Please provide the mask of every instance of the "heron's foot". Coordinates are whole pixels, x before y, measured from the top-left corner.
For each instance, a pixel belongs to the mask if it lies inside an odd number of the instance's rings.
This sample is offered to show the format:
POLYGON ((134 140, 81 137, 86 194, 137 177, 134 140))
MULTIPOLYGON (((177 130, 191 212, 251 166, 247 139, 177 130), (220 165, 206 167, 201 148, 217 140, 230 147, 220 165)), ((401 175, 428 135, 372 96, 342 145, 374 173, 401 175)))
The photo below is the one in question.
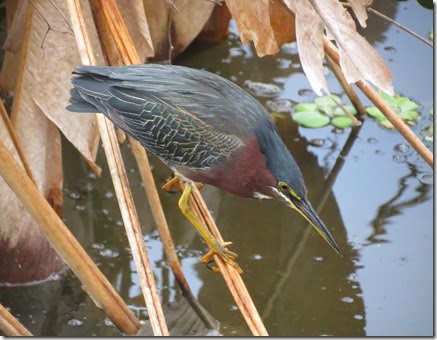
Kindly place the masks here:
MULTIPOLYGON (((215 245, 211 246, 210 245, 210 249, 198 262, 208 264, 214 262, 213 255, 217 255, 225 262, 236 269, 239 274, 242 274, 243 272, 239 265, 235 261, 237 254, 227 249, 226 247, 230 247, 232 244, 232 242, 220 242, 214 238, 215 245)), ((217 266, 212 266, 211 268, 215 273, 220 271, 217 266)))
MULTIPOLYGON (((181 180, 179 176, 175 175, 173 178, 169 179, 167 179, 165 184, 162 187, 162 189, 170 193, 173 193, 178 191, 182 191, 181 185, 180 184, 181 180)), ((196 187, 200 190, 203 188, 203 184, 199 182, 195 182, 196 187)))
MULTIPOLYGON (((179 206, 182 212, 193 225, 199 232, 204 239, 210 249, 207 254, 200 259, 200 263, 208 263, 215 253, 227 263, 232 266, 241 274, 242 270, 235 261, 237 255, 226 248, 233 244, 230 242, 223 242, 218 240, 213 236, 209 230, 199 218, 196 214, 191 208, 189 204, 189 198, 191 194, 192 189, 190 183, 187 183, 181 197, 179 201, 179 206)), ((215 268, 214 271, 218 271, 218 268, 215 268)))
POLYGON ((175 193, 173 192, 181 191, 180 180, 181 179, 177 176, 172 177, 174 178, 168 179, 167 179, 165 184, 162 187, 162 189, 170 193, 175 193))

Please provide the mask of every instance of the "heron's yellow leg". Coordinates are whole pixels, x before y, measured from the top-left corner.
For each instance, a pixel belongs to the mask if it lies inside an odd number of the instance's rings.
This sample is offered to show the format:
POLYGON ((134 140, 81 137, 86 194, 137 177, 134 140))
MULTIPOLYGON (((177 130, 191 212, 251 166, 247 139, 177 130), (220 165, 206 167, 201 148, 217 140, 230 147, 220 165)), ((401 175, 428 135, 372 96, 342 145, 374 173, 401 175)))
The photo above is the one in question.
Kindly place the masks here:
POLYGON ((209 263, 212 256, 216 254, 222 258, 225 262, 232 266, 240 273, 242 273, 242 271, 238 264, 234 261, 238 255, 228 250, 226 247, 232 245, 232 242, 222 242, 216 239, 198 217, 191 208, 189 204, 189 198, 191 194, 192 189, 189 183, 187 183, 181 197, 179 201, 179 207, 183 213, 198 231, 204 239, 208 246, 210 250, 198 262, 205 263, 209 263))

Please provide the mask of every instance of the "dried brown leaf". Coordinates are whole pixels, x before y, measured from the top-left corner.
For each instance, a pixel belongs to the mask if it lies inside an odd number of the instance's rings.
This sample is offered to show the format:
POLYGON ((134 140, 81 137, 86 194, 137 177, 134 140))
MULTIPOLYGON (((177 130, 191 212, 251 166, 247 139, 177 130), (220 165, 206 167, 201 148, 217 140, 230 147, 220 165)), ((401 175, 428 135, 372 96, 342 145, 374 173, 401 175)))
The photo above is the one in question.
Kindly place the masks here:
POLYGON ((24 38, 25 26, 28 6, 29 2, 25 0, 8 0, 6 6, 7 28, 8 35, 3 46, 5 52, 0 74, 0 87, 6 91, 13 92, 14 90, 19 70, 20 60, 21 45, 24 38))
POLYGON ((148 58, 154 56, 154 50, 147 20, 145 14, 145 8, 142 0, 117 0, 118 8, 119 8, 130 35, 141 60, 144 61, 148 58))
MULTIPOLYGON (((33 11, 29 28, 29 35, 27 43, 23 48, 26 58, 23 70, 21 89, 17 89, 22 95, 17 98, 19 102, 13 104, 19 106, 21 110, 25 110, 21 102, 25 100, 29 101, 45 114, 63 133, 70 142, 79 150, 93 170, 99 173, 101 169, 94 163, 97 151, 99 137, 94 114, 72 114, 64 109, 70 97, 69 90, 71 86, 70 80, 72 71, 80 62, 75 40, 69 24, 65 20, 66 6, 65 2, 57 2, 56 8, 49 1, 41 0, 34 0, 29 10, 33 11)), ((34 109, 32 105, 29 109, 34 109)))
MULTIPOLYGON (((2 198, 0 204, 0 282, 9 282, 13 283, 44 279, 48 276, 62 267, 62 263, 41 232, 38 225, 27 211, 15 194, 0 176, 0 194, 2 198)), ((36 112, 30 111, 22 114, 17 123, 18 141, 27 146, 24 151, 33 160, 31 165, 38 176, 35 176, 39 188, 57 211, 61 213, 62 203, 61 183, 62 179, 62 169, 59 165, 49 166, 55 162, 60 162, 61 153, 60 136, 57 128, 36 108, 36 112), (27 130, 27 125, 32 125, 31 134, 27 130)), ((24 167, 10 136, 4 120, 0 118, 0 138, 21 166, 24 167)))
POLYGON ((253 40, 258 56, 271 55, 275 54, 279 51, 280 47, 283 43, 295 40, 294 27, 294 22, 293 17, 279 1, 260 0, 256 1, 248 0, 227 0, 226 3, 232 15, 235 19, 241 40, 244 45, 253 40))
POLYGON ((173 46, 172 57, 176 56, 183 52, 186 48, 196 37, 200 32, 209 18, 214 8, 214 3, 209 1, 201 0, 184 0, 166 1, 144 0, 144 6, 147 20, 155 52, 155 59, 160 60, 168 58, 170 48, 169 37, 171 37, 171 42, 173 46), (171 34, 168 33, 171 26, 171 34), (171 25, 168 24, 171 19, 171 25))
POLYGON ((296 23, 296 30, 297 42, 299 50, 299 55, 303 69, 308 79, 314 90, 318 95, 322 95, 322 88, 327 94, 329 92, 323 70, 323 59, 324 55, 323 42, 323 26, 320 18, 309 3, 305 0, 285 0, 284 3, 295 13, 296 23))
POLYGON ((365 28, 366 26, 366 21, 368 17, 365 5, 367 2, 367 0, 348 0, 349 3, 351 7, 355 14, 355 15, 359 22, 362 27, 365 28))
POLYGON ((301 2, 289 0, 284 0, 287 6, 294 11, 297 19, 296 29, 298 37, 299 52, 304 54, 301 58, 303 67, 315 92, 320 93, 320 89, 324 88, 325 79, 320 68, 320 51, 323 35, 318 28, 311 27, 312 24, 317 27, 318 23, 312 10, 317 13, 323 25, 325 25, 328 38, 336 40, 340 55, 340 64, 348 83, 354 83, 360 80, 368 80, 388 94, 394 93, 391 81, 392 75, 379 54, 365 39, 356 32, 354 21, 338 0, 309 0, 313 8, 309 8, 306 1, 301 2))
POLYGON ((21 0, 19 1, 8 1, 7 8, 8 16, 7 14, 8 22, 8 34, 3 46, 3 49, 14 54, 18 53, 21 47, 24 37, 26 19, 27 11, 29 5, 28 1, 21 0))

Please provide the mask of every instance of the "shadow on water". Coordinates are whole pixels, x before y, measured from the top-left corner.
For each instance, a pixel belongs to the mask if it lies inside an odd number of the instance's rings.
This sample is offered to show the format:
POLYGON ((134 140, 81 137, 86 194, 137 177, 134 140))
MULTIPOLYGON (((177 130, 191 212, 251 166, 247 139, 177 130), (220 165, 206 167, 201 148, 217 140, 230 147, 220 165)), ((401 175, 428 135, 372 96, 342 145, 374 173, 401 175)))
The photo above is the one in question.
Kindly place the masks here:
MULTIPOLYGON (((243 278, 271 335, 333 335, 340 336, 429 334, 430 324, 428 314, 432 280, 427 273, 432 272, 427 254, 433 251, 429 239, 432 205, 431 191, 433 180, 428 168, 411 153, 399 155, 394 146, 403 141, 396 133, 382 129, 374 122, 366 118, 362 127, 340 131, 327 127, 315 130, 301 129, 295 124, 287 110, 275 118, 282 138, 300 166, 309 191, 309 198, 339 245, 343 255, 339 257, 299 214, 278 202, 243 199, 211 187, 204 187, 202 193, 226 241, 233 241, 238 260, 244 271, 243 278), (422 228, 412 233, 410 226, 416 223, 422 228), (409 282, 409 288, 399 287, 399 282, 409 282), (411 296, 416 305, 410 303, 405 297, 411 296), (397 259, 409 257, 399 265, 397 259), (413 321, 400 323, 403 318, 413 321)), ((99 151, 98 162, 103 168, 102 178, 97 178, 67 141, 63 140, 65 181, 64 186, 64 207, 66 223, 111 283, 139 317, 145 319, 147 314, 103 152, 99 151)), ((6 306, 36 335, 119 335, 118 331, 82 290, 79 281, 68 271, 60 279, 29 287, 0 287, 0 302, 6 306)), ((260 95, 256 98, 268 108, 282 100, 292 103, 314 100, 315 96, 302 72, 296 49, 288 45, 275 57, 255 58, 253 49, 240 43, 232 26, 229 40, 208 49, 191 49, 175 63, 216 72, 248 89, 248 81, 272 84, 281 89, 274 95, 260 95)), ((159 192, 181 263, 193 291, 201 303, 220 323, 220 332, 225 335, 250 335, 249 331, 220 277, 196 262, 207 249, 195 229, 184 219, 177 206, 179 195, 159 192)), ((152 219, 136 164, 127 145, 122 145, 122 151, 142 227, 147 248, 163 304, 180 299, 180 291, 164 258, 162 247, 152 219)), ((377 44, 382 44, 394 34, 389 25, 370 15, 369 24, 375 32, 365 34, 377 44)), ((172 173, 158 160, 150 156, 157 186, 163 183, 172 173)), ((390 16, 402 13, 403 6, 395 2, 375 2, 382 12, 390 16)), ((414 87, 411 95, 425 101, 433 96, 414 87)), ((333 93, 343 93, 330 73, 327 80, 333 93)))

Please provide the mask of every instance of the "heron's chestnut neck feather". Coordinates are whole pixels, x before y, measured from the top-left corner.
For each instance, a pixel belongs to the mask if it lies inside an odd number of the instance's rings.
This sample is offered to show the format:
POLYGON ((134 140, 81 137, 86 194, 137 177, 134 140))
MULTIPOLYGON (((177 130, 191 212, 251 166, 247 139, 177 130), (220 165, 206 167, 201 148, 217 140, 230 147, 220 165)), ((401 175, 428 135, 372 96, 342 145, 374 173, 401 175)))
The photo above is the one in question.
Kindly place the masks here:
POLYGON ((209 184, 243 197, 253 198, 255 191, 274 198, 274 192, 269 188, 272 186, 277 187, 277 182, 268 169, 265 157, 260 151, 260 146, 255 135, 246 141, 246 145, 237 152, 230 160, 211 169, 199 170, 195 170, 184 168, 178 168, 177 170, 189 178, 195 181, 200 181, 206 184, 209 184))

